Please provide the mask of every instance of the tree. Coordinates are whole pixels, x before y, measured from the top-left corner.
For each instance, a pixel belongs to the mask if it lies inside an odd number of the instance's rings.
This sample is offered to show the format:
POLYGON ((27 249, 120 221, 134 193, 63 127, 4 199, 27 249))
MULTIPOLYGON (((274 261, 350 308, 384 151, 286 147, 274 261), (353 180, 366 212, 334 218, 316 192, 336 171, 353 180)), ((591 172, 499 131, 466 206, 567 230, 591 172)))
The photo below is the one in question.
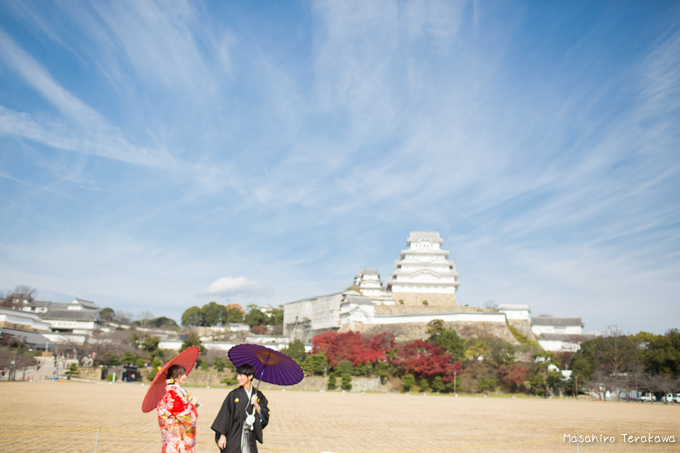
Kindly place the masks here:
POLYGON ((227 304, 225 307, 227 314, 227 318, 226 323, 243 323, 244 321, 245 311, 240 304, 232 303, 234 304, 227 304))
POLYGON ((249 325, 251 328, 256 326, 263 325, 267 324, 268 317, 255 305, 249 305, 249 310, 245 318, 245 323, 249 325))
POLYGON ((352 362, 353 366, 360 364, 373 363, 380 359, 384 360, 387 346, 391 344, 389 339, 392 338, 389 334, 379 335, 372 338, 364 337, 358 332, 351 331, 344 333, 339 333, 335 331, 329 331, 318 335, 312 339, 313 347, 311 353, 323 353, 333 368, 337 367, 339 361, 344 360, 348 360, 352 362))
POLYGON ((503 384, 506 388, 512 392, 520 391, 523 384, 528 381, 530 374, 530 369, 525 363, 513 363, 506 365, 501 365, 498 370, 500 377, 501 384, 503 384))
POLYGON ((0 306, 11 309, 20 310, 23 308, 24 304, 29 303, 34 300, 34 295, 38 293, 36 289, 26 285, 19 285, 12 291, 7 291, 3 293, 0 293, 0 306))
POLYGON ((304 372, 309 375, 316 373, 321 373, 325 375, 329 365, 326 363, 325 356, 321 353, 316 354, 307 355, 303 361, 302 360, 301 366, 304 372))
POLYGON ((67 375, 71 376, 79 374, 78 367, 76 363, 72 363, 66 372, 67 375))
POLYGON ((351 376, 349 373, 344 373, 342 374, 341 383, 341 388, 344 390, 351 390, 352 386, 351 381, 352 381, 351 376))
POLYGON ((446 385, 443 381, 441 376, 435 376, 435 377, 432 384, 432 389, 440 393, 446 389, 446 385))
POLYGON ((351 361, 345 359, 338 362, 337 368, 344 374, 346 374, 350 375, 354 372, 354 368, 351 361))
POLYGON ((467 348, 465 354, 470 360, 478 360, 481 356, 484 361, 490 363, 496 367, 515 361, 514 352, 514 348, 510 344, 499 338, 493 337, 481 337, 479 338, 469 338, 466 342, 467 348))
POLYGON ((132 364, 136 362, 137 358, 134 354, 129 351, 125 351, 122 360, 123 364, 132 364))
POLYGON ((100 311, 100 318, 105 321, 112 321, 115 314, 115 312, 112 308, 106 307, 100 311))
POLYGON ((680 375, 680 331, 677 329, 673 329, 666 332, 666 334, 650 338, 643 353, 643 360, 646 367, 651 373, 676 376, 680 375))
POLYGON ((287 355, 293 359, 299 364, 303 362, 307 356, 304 344, 297 338, 286 347, 280 351, 287 355))
POLYGON ((194 306, 189 308, 183 313, 181 321, 183 326, 195 326, 193 327, 201 326, 205 326, 205 317, 202 309, 196 306, 194 306))
POLYGON ((120 361, 118 356, 114 351, 110 350, 105 352, 102 362, 105 365, 112 366, 116 366, 120 364, 120 361))
POLYGON ((218 356, 219 357, 216 357, 214 361, 214 365, 215 369, 219 372, 223 372, 226 364, 223 358, 218 356))
POLYGON ((404 376, 404 380, 402 381, 402 385, 407 392, 411 390, 410 389, 416 385, 415 377, 411 374, 408 374, 404 376))
POLYGON ((150 353, 158 349, 158 346, 160 342, 160 337, 150 336, 152 335, 147 334, 146 333, 143 341, 142 342, 143 349, 150 353))
POLYGON ((429 336, 428 341, 445 350, 452 356, 453 361, 459 361, 463 359, 465 355, 465 342, 460 338, 455 330, 450 328, 444 328, 443 320, 436 319, 429 322, 427 328, 426 332, 429 336))
POLYGON ((189 335, 186 339, 184 339, 183 343, 179 351, 180 353, 187 349, 187 348, 195 346, 199 347, 200 353, 202 354, 206 352, 206 348, 202 343, 197 333, 194 333, 189 335))
POLYGON ((335 373, 331 373, 329 376, 327 384, 327 389, 330 390, 335 390, 337 387, 337 385, 335 373))
POLYGON ((283 323, 284 310, 283 305, 280 305, 279 308, 275 308, 270 310, 267 314, 269 318, 268 324, 273 325, 282 325, 283 323))
POLYGON ((139 358, 138 360, 137 358, 136 364, 137 368, 142 368, 146 366, 146 362, 143 358, 139 358))
POLYGON ((227 324, 227 315, 228 315, 226 307, 215 302, 210 302, 202 307, 201 311, 202 311, 206 327, 207 326, 217 326, 227 324))
POLYGON ((454 372, 460 373, 462 366, 461 362, 451 363, 452 357, 441 348, 433 344, 420 340, 416 340, 411 343, 399 345, 396 358, 389 361, 407 373, 417 375, 421 377, 431 378, 440 374, 446 383, 451 380, 454 372))

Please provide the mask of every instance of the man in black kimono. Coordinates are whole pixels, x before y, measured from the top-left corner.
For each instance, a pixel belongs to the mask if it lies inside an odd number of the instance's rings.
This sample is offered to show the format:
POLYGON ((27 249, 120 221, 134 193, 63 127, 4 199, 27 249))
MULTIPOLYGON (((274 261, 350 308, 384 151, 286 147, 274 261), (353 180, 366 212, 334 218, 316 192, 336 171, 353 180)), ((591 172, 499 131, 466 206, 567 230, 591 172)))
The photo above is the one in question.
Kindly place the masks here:
POLYGON ((252 382, 255 372, 255 368, 247 363, 238 367, 236 371, 239 387, 228 394, 211 428, 215 433, 215 440, 222 453, 257 453, 256 441, 263 443, 262 430, 267 425, 269 418, 269 410, 267 406, 267 400, 263 394, 252 387, 252 382))

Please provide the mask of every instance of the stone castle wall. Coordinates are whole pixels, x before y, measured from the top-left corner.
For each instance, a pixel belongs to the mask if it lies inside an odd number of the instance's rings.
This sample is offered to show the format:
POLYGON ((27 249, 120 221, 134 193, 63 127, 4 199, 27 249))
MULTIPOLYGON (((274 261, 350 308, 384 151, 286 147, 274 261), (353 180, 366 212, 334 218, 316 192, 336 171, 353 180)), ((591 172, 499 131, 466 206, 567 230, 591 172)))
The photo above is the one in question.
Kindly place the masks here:
POLYGON ((453 307, 458 307, 454 293, 443 294, 441 293, 421 293, 399 292, 392 292, 392 298, 396 303, 398 305, 402 305, 399 301, 403 301, 403 305, 413 306, 424 307, 423 301, 426 300, 428 302, 428 306, 453 307))

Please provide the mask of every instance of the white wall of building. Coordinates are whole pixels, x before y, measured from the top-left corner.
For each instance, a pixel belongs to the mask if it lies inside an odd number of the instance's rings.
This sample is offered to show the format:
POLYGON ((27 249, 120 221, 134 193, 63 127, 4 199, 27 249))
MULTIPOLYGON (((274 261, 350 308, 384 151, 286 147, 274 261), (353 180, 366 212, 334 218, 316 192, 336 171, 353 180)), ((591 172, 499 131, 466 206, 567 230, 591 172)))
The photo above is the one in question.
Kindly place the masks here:
POLYGON ((374 324, 391 324, 414 323, 426 323, 439 318, 445 322, 496 322, 506 324, 506 319, 505 314, 501 313, 433 313, 429 314, 389 315, 374 315, 374 324))

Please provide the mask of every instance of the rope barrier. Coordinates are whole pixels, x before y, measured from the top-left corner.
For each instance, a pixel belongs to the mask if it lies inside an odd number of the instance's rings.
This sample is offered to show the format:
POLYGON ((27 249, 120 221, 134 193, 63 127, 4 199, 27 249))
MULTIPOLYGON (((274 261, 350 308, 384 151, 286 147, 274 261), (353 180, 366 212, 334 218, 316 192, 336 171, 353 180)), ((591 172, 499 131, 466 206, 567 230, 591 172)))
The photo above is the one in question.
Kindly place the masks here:
MULTIPOLYGON (((439 452, 465 450, 488 448, 520 445, 527 444, 550 442, 564 439, 560 437, 529 441, 495 444, 471 446, 439 448, 425 449, 374 450, 340 450, 333 453, 410 453, 439 452)), ((18 433, 10 433, 0 434, 1 437, 32 435, 97 430, 140 437, 152 438, 159 440, 160 434, 156 435, 143 434, 110 429, 97 426, 93 427, 69 429, 42 431, 18 433)), ((295 449, 258 446, 258 450, 265 450, 289 452, 323 453, 323 450, 317 450, 294 448, 295 449)), ((680 449, 680 446, 660 445, 630 442, 614 441, 617 443, 623 443, 631 445, 642 446, 665 448, 670 449, 680 449)), ((209 445, 213 445, 214 442, 197 441, 197 443, 209 445)))

